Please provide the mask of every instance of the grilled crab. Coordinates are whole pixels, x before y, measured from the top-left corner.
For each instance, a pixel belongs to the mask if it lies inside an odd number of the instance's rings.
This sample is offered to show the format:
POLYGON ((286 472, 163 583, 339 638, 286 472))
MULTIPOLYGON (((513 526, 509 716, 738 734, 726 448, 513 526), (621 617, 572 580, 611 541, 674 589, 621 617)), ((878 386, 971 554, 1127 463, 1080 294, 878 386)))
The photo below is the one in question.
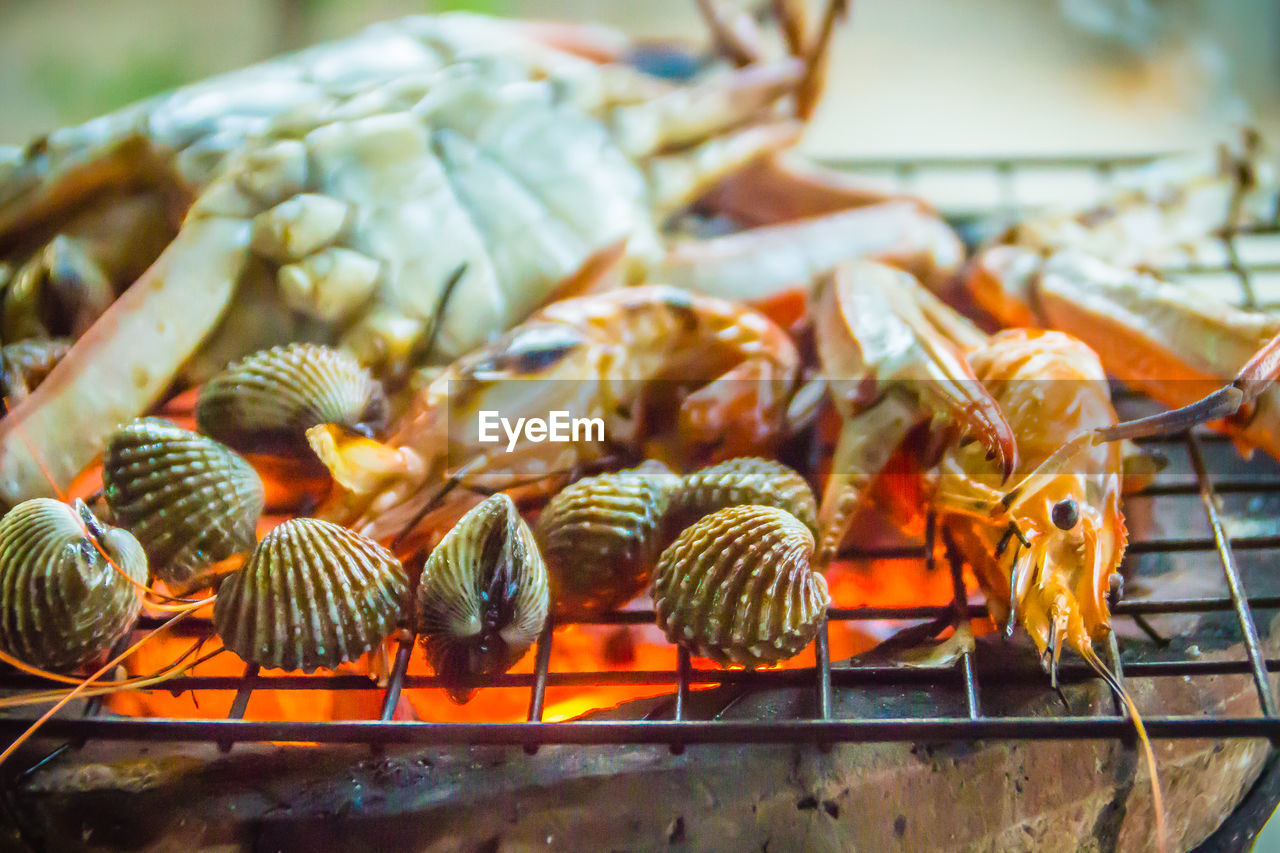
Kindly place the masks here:
MULTIPOLYGON (((768 60, 735 52, 740 67, 715 69, 684 83, 660 80, 625 62, 632 48, 622 35, 602 28, 509 21, 462 14, 410 18, 166 94, 80 126, 57 131, 23 149, 0 150, 0 331, 4 343, 71 336, 71 351, 33 392, 12 364, 4 370, 11 410, 0 424, 0 502, 11 503, 65 486, 94 458, 116 425, 144 412, 172 388, 200 381, 228 362, 260 348, 298 339, 340 343, 385 378, 403 377, 411 366, 449 361, 504 331, 553 298, 607 282, 655 280, 724 293, 728 276, 747 293, 768 294, 852 254, 872 254, 946 272, 961 260, 958 241, 934 215, 908 200, 869 205, 867 193, 767 159, 796 141, 817 89, 831 25, 803 37, 793 2, 782 5, 794 55, 768 60), (770 232, 755 241, 678 242, 662 229, 667 219, 719 182, 723 209, 770 232), (734 175, 761 188, 756 194, 723 182, 734 175)), ((828 9, 829 22, 843 9, 837 0, 828 9)), ((708 15, 724 41, 722 18, 708 15)))

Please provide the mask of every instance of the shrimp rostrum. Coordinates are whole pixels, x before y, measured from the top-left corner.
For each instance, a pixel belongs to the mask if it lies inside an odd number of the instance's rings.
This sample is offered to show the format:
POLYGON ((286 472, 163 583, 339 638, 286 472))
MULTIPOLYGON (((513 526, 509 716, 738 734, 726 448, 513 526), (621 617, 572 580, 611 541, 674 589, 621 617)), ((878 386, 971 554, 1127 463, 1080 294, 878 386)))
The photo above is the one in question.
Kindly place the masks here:
MULTIPOLYGON (((0 329, 4 343, 71 337, 71 351, 0 421, 0 499, 9 504, 65 486, 99 453, 114 427, 147 411, 172 388, 201 381, 236 358, 270 346, 305 340, 339 344, 382 377, 400 381, 419 363, 445 364, 506 331, 545 303, 601 282, 653 280, 712 289, 726 281, 715 269, 746 269, 790 284, 849 255, 867 254, 951 269, 961 260, 956 237, 920 204, 886 200, 808 175, 792 179, 783 164, 751 168, 797 141, 817 87, 831 25, 804 32, 789 18, 793 55, 756 57, 737 68, 718 62, 688 81, 661 80, 636 68, 631 41, 604 28, 530 23, 453 14, 410 18, 182 89, 0 154, 0 329), (750 211, 751 192, 730 192, 744 221, 768 224, 760 242, 673 243, 665 226, 672 216, 712 188, 737 177, 768 182, 768 199, 750 211)), ((825 21, 833 21, 843 4, 831 2, 825 21)))

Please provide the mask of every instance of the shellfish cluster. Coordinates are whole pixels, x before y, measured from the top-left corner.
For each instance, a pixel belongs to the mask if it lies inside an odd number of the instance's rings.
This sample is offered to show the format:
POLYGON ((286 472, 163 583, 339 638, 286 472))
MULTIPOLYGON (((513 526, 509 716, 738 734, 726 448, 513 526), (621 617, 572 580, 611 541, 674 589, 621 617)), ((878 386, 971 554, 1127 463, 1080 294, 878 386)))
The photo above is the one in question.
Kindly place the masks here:
POLYGON ((316 344, 295 344, 259 352, 231 365, 204 386, 196 406, 197 433, 155 416, 128 422, 111 434, 103 460, 103 503, 116 527, 105 526, 84 506, 43 499, 23 503, 0 521, 0 642, 13 657, 50 669, 74 669, 100 656, 132 629, 151 583, 173 596, 214 588, 213 626, 227 648, 251 664, 287 670, 332 668, 375 649, 398 626, 413 627, 452 699, 466 702, 482 679, 506 672, 535 643, 552 613, 565 620, 597 617, 651 590, 668 637, 720 662, 752 666, 779 661, 799 651, 811 638, 827 601, 823 579, 808 569, 816 511, 813 494, 801 475, 770 459, 738 458, 681 476, 656 461, 579 480, 552 497, 531 528, 507 494, 492 495, 465 514, 426 556, 413 596, 405 566, 386 548, 354 531, 320 519, 294 518, 257 537, 265 502, 263 481, 240 452, 305 457, 307 429, 324 423, 369 436, 385 426, 388 400, 380 385, 348 355, 316 344))
MULTIPOLYGON (((319 345, 300 344, 263 351, 227 368, 204 387, 196 411, 200 434, 153 416, 128 422, 110 434, 103 460, 103 502, 115 527, 105 526, 85 505, 38 499, 21 503, 0 520, 0 650, 28 664, 52 670, 73 670, 100 657, 131 630, 143 605, 143 593, 159 582, 171 597, 216 588, 214 624, 226 647, 253 664, 291 669, 333 667, 369 651, 402 621, 407 605, 408 577, 399 561, 377 543, 340 526, 313 519, 288 520, 258 541, 257 530, 265 506, 264 486, 253 466, 219 438, 246 450, 292 455, 306 448, 304 430, 317 423, 337 423, 357 432, 375 429, 385 420, 386 399, 381 387, 348 355, 319 345)), ((6 352, 5 364, 32 370, 34 356, 15 363, 6 352)))
POLYGON ((493 495, 466 513, 427 555, 413 596, 405 566, 388 549, 352 530, 318 519, 294 518, 256 538, 265 503, 263 482, 241 452, 306 457, 306 430, 322 423, 370 436, 386 425, 387 399, 380 385, 347 354, 309 343, 261 351, 231 365, 204 386, 195 409, 197 433, 155 416, 128 422, 111 434, 103 460, 103 503, 115 527, 105 526, 84 506, 42 499, 21 504, 0 522, 0 641, 12 656, 50 669, 74 669, 100 656, 132 629, 150 584, 161 583, 170 596, 215 589, 214 625, 226 648, 260 667, 309 670, 349 662, 373 649, 398 626, 413 627, 452 699, 466 702, 481 679, 506 672, 535 642, 552 614, 566 620, 596 617, 651 590, 668 637, 722 663, 752 666, 776 662, 796 653, 811 639, 827 601, 824 582, 808 566, 817 511, 812 492, 801 475, 770 459, 739 458, 679 476, 657 461, 576 481, 552 497, 531 528, 507 494, 493 495), (56 589, 56 599, 32 591, 56 589))
POLYGON ((810 487, 798 473, 776 461, 743 456, 678 477, 658 463, 581 480, 553 497, 538 520, 537 532, 550 575, 556 615, 588 618, 625 604, 649 588, 658 610, 658 622, 671 640, 724 664, 752 666, 778 662, 795 655, 810 642, 829 602, 824 579, 811 566, 818 508, 810 487))

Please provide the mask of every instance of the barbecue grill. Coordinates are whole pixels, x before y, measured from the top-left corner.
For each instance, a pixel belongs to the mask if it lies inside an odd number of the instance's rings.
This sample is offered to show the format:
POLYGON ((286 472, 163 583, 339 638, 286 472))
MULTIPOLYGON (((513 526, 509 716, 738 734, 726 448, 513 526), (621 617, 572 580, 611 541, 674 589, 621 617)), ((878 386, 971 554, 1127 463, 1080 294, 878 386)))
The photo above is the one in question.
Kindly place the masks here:
MULTIPOLYGON (((228 719, 202 720, 127 717, 104 714, 98 701, 88 702, 80 716, 53 718, 44 727, 36 767, 88 741, 210 741, 229 751, 237 741, 275 741, 368 744, 376 750, 392 744, 517 744, 532 753, 549 744, 663 744, 678 752, 691 744, 834 743, 845 741, 966 743, 981 740, 1132 739, 1133 727, 1115 703, 1096 716, 1068 710, 1052 716, 1004 716, 984 709, 983 690, 997 683, 1017 683, 1050 692, 1048 677, 1034 665, 984 673, 978 651, 964 653, 951 668, 911 668, 858 661, 832 664, 826 624, 815 641, 816 666, 800 669, 749 671, 696 668, 683 649, 671 670, 551 671, 551 650, 556 638, 549 628, 539 637, 533 673, 501 675, 475 685, 528 689, 528 720, 514 723, 459 723, 391 720, 402 691, 442 687, 434 675, 410 671, 412 640, 402 641, 384 687, 361 675, 264 675, 250 665, 241 677, 177 676, 158 688, 176 695, 192 691, 235 691, 228 719), (840 686, 944 684, 963 691, 965 714, 885 719, 839 717, 833 710, 833 691, 840 686), (671 685, 674 697, 648 719, 543 721, 546 689, 607 685, 671 685), (242 720, 253 690, 299 691, 382 691, 381 717, 359 721, 242 720), (786 686, 814 691, 813 717, 783 721, 701 718, 690 711, 692 689, 709 685, 732 685, 748 689, 786 686)), ((1127 561, 1137 565, 1176 554, 1221 577, 1224 593, 1161 598, 1159 578, 1152 579, 1152 591, 1114 603, 1115 625, 1127 622, 1156 637, 1151 621, 1161 616, 1208 614, 1245 650, 1240 660, 1204 660, 1191 653, 1153 660, 1125 660, 1125 639, 1113 635, 1104 652, 1118 679, 1200 679, 1228 675, 1251 677, 1257 700, 1254 713, 1220 717, 1188 717, 1152 713, 1144 719, 1152 739, 1261 738, 1280 743, 1280 721, 1271 674, 1280 669, 1280 658, 1267 656, 1258 628, 1265 616, 1280 609, 1280 584, 1262 584, 1258 569, 1280 550, 1280 523, 1269 529, 1256 518, 1280 509, 1280 464, 1261 455, 1245 464, 1223 436, 1200 430, 1145 442, 1172 462, 1147 490, 1127 500, 1126 507, 1149 501, 1154 519, 1173 502, 1184 508, 1180 536, 1138 529, 1129 545, 1127 561), (1255 521, 1238 525, 1229 507, 1245 504, 1255 521)), ((1153 157, 1057 157, 844 161, 833 164, 853 174, 931 199, 968 238, 979 239, 993 227, 1048 202, 1084 204, 1110 193, 1119 177, 1153 157)), ((1279 221, 1225 232, 1196 255, 1197 261, 1161 272, 1190 286, 1215 287, 1248 307, 1280 306, 1280 227, 1279 221)), ((985 606, 959 601, 950 606, 832 607, 826 620, 915 622, 947 618, 963 606, 968 617, 985 616, 985 606)), ((918 545, 862 549, 846 555, 858 559, 933 560, 932 542, 918 545)), ((595 621, 610 625, 652 624, 652 611, 611 612, 595 621)), ((1116 401, 1123 417, 1151 410, 1148 401, 1116 388, 1116 401)), ((1081 663, 1064 659, 1058 678, 1068 684, 1097 678, 1081 663)), ((0 692, 43 687, 38 680, 8 671, 0 675, 0 692)), ((211 633, 210 623, 188 618, 177 631, 194 636, 211 633)), ((0 718, 4 736, 17 736, 31 720, 0 718)))

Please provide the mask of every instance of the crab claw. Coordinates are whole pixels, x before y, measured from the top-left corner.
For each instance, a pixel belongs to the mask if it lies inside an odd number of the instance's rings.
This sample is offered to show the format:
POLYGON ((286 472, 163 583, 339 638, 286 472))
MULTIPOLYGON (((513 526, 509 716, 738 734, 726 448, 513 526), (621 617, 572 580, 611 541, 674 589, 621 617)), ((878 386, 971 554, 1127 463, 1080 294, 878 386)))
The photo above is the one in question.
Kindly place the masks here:
POLYGON ((104 447, 108 436, 122 422, 141 414, 162 395, 179 369, 219 321, 234 293, 247 247, 248 223, 231 219, 208 219, 185 230, 149 271, 101 316, 36 390, 0 421, 0 501, 12 504, 35 495, 52 495, 67 487, 104 447))
POLYGON ((820 355, 829 380, 856 379, 851 395, 837 396, 836 404, 846 416, 891 394, 910 398, 921 419, 929 417, 955 425, 963 435, 979 440, 997 462, 1005 478, 1011 476, 1017 461, 1014 435, 999 406, 972 371, 964 354, 984 343, 984 334, 922 287, 913 276, 882 264, 858 261, 838 268, 823 289, 815 321, 820 355))
POLYGON ((248 152, 239 166, 210 185, 193 204, 179 232, 152 264, 95 320, 39 386, 0 421, 0 503, 14 504, 32 496, 52 496, 67 488, 104 448, 108 437, 122 423, 145 413, 176 384, 199 380, 249 352, 302 336, 302 326, 292 317, 264 310, 274 302, 276 285, 266 273, 272 268, 250 256, 257 216, 297 192, 297 172, 306 168, 306 152, 298 142, 289 141, 248 152))

